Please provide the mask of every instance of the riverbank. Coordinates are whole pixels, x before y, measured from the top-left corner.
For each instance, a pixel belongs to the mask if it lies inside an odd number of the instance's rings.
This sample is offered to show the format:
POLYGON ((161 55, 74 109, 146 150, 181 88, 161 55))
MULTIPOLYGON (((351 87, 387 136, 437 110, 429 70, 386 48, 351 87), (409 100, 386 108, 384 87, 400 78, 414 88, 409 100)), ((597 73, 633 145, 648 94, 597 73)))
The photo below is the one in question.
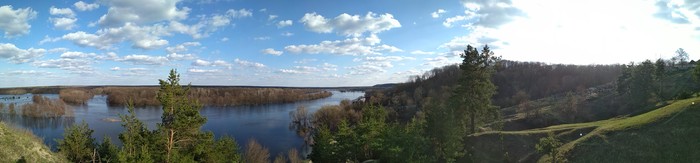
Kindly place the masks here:
POLYGON ((67 160, 58 154, 50 151, 48 147, 43 143, 41 139, 34 135, 29 130, 14 128, 0 121, 0 162, 19 162, 19 160, 23 159, 27 162, 68 162, 67 160))

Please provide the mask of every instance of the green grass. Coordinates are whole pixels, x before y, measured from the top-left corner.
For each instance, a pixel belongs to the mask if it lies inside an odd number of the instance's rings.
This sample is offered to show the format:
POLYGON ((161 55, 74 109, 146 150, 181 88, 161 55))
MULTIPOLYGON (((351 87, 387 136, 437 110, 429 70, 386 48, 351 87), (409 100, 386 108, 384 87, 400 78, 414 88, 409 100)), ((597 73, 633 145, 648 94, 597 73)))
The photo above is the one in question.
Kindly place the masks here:
POLYGON ((23 157, 28 162, 69 162, 64 158, 56 153, 51 152, 47 146, 43 144, 41 139, 33 135, 30 131, 11 127, 4 123, 0 122, 0 162, 15 162, 23 157))
POLYGON ((700 137, 700 98, 692 98, 683 100, 676 101, 668 105, 637 116, 622 118, 616 118, 593 122, 558 125, 542 128, 518 131, 501 131, 487 132, 470 135, 468 140, 475 144, 473 149, 481 149, 473 152, 473 159, 489 162, 502 162, 507 151, 510 160, 514 161, 539 162, 548 162, 549 158, 536 153, 534 147, 538 140, 549 132, 555 133, 565 144, 558 149, 571 162, 691 162, 700 158, 700 137))

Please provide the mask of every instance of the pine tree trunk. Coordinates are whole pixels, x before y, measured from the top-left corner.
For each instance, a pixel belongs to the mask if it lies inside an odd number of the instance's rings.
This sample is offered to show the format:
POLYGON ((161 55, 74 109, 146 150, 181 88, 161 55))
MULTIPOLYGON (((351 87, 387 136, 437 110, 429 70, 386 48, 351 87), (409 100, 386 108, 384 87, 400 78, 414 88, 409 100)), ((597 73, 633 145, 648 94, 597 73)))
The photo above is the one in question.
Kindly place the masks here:
POLYGON ((166 162, 170 162, 170 158, 171 152, 172 149, 174 144, 173 145, 174 141, 174 133, 175 133, 173 129, 169 129, 169 135, 167 149, 166 162))

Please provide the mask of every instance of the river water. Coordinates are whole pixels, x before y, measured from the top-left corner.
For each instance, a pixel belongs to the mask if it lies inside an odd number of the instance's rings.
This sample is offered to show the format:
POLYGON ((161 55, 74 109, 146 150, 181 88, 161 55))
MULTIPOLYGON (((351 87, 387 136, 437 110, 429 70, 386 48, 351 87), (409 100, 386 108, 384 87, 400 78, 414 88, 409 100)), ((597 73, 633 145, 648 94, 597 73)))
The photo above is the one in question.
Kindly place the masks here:
MULTIPOLYGON (((275 156, 280 152, 285 152, 294 147, 302 153, 309 153, 309 147, 305 147, 303 139, 296 135, 295 131, 289 128, 290 118, 289 113, 298 107, 305 106, 311 114, 324 105, 336 105, 344 99, 354 99, 365 94, 362 92, 346 92, 332 91, 333 96, 321 99, 281 104, 273 104, 249 106, 215 107, 206 106, 199 112, 209 120, 202 128, 203 131, 212 131, 217 138, 224 135, 233 136, 241 149, 249 139, 255 139, 270 150, 271 157, 275 156)), ((95 96, 84 105, 73 105, 74 116, 63 118, 32 118, 9 114, 8 107, 9 103, 16 103, 15 111, 19 109, 22 104, 31 103, 31 94, 19 95, 20 99, 5 99, 13 95, 0 95, 0 103, 6 103, 0 114, 0 120, 14 126, 30 130, 36 135, 42 138, 47 145, 56 150, 56 139, 61 139, 65 127, 84 121, 88 123, 89 127, 94 130, 93 137, 100 142, 105 135, 111 137, 114 142, 119 143, 118 134, 123 131, 120 122, 111 122, 104 119, 119 119, 119 114, 128 114, 126 107, 109 107, 106 102, 106 96, 100 95, 95 96)), ((135 109, 136 116, 147 125, 149 129, 155 129, 155 124, 161 121, 162 111, 160 107, 144 107, 135 109)), ((44 96, 55 99, 59 96, 55 94, 45 94, 44 96)))

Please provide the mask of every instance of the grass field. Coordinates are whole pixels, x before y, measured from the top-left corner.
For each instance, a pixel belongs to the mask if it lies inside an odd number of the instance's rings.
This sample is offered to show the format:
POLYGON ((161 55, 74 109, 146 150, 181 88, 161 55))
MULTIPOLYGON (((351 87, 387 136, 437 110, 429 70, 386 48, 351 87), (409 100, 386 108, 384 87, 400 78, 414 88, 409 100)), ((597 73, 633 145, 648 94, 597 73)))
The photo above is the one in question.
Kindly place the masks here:
POLYGON ((64 158, 56 153, 51 152, 47 146, 43 143, 41 139, 35 136, 29 131, 11 127, 4 123, 0 122, 0 162, 15 162, 23 158, 27 162, 69 162, 64 158))
POLYGON ((668 105, 643 114, 631 117, 617 118, 593 122, 558 125, 542 128, 518 131, 503 131, 487 132, 470 135, 468 140, 474 143, 474 149, 481 149, 473 152, 472 159, 490 162, 517 161, 536 162, 549 162, 550 157, 545 157, 535 152, 534 147, 538 140, 550 132, 554 132, 561 141, 566 143, 557 149, 565 155, 566 159, 571 162, 687 162, 700 159, 700 147, 696 146, 700 144, 700 118, 700 98, 692 98, 673 102, 668 105))

